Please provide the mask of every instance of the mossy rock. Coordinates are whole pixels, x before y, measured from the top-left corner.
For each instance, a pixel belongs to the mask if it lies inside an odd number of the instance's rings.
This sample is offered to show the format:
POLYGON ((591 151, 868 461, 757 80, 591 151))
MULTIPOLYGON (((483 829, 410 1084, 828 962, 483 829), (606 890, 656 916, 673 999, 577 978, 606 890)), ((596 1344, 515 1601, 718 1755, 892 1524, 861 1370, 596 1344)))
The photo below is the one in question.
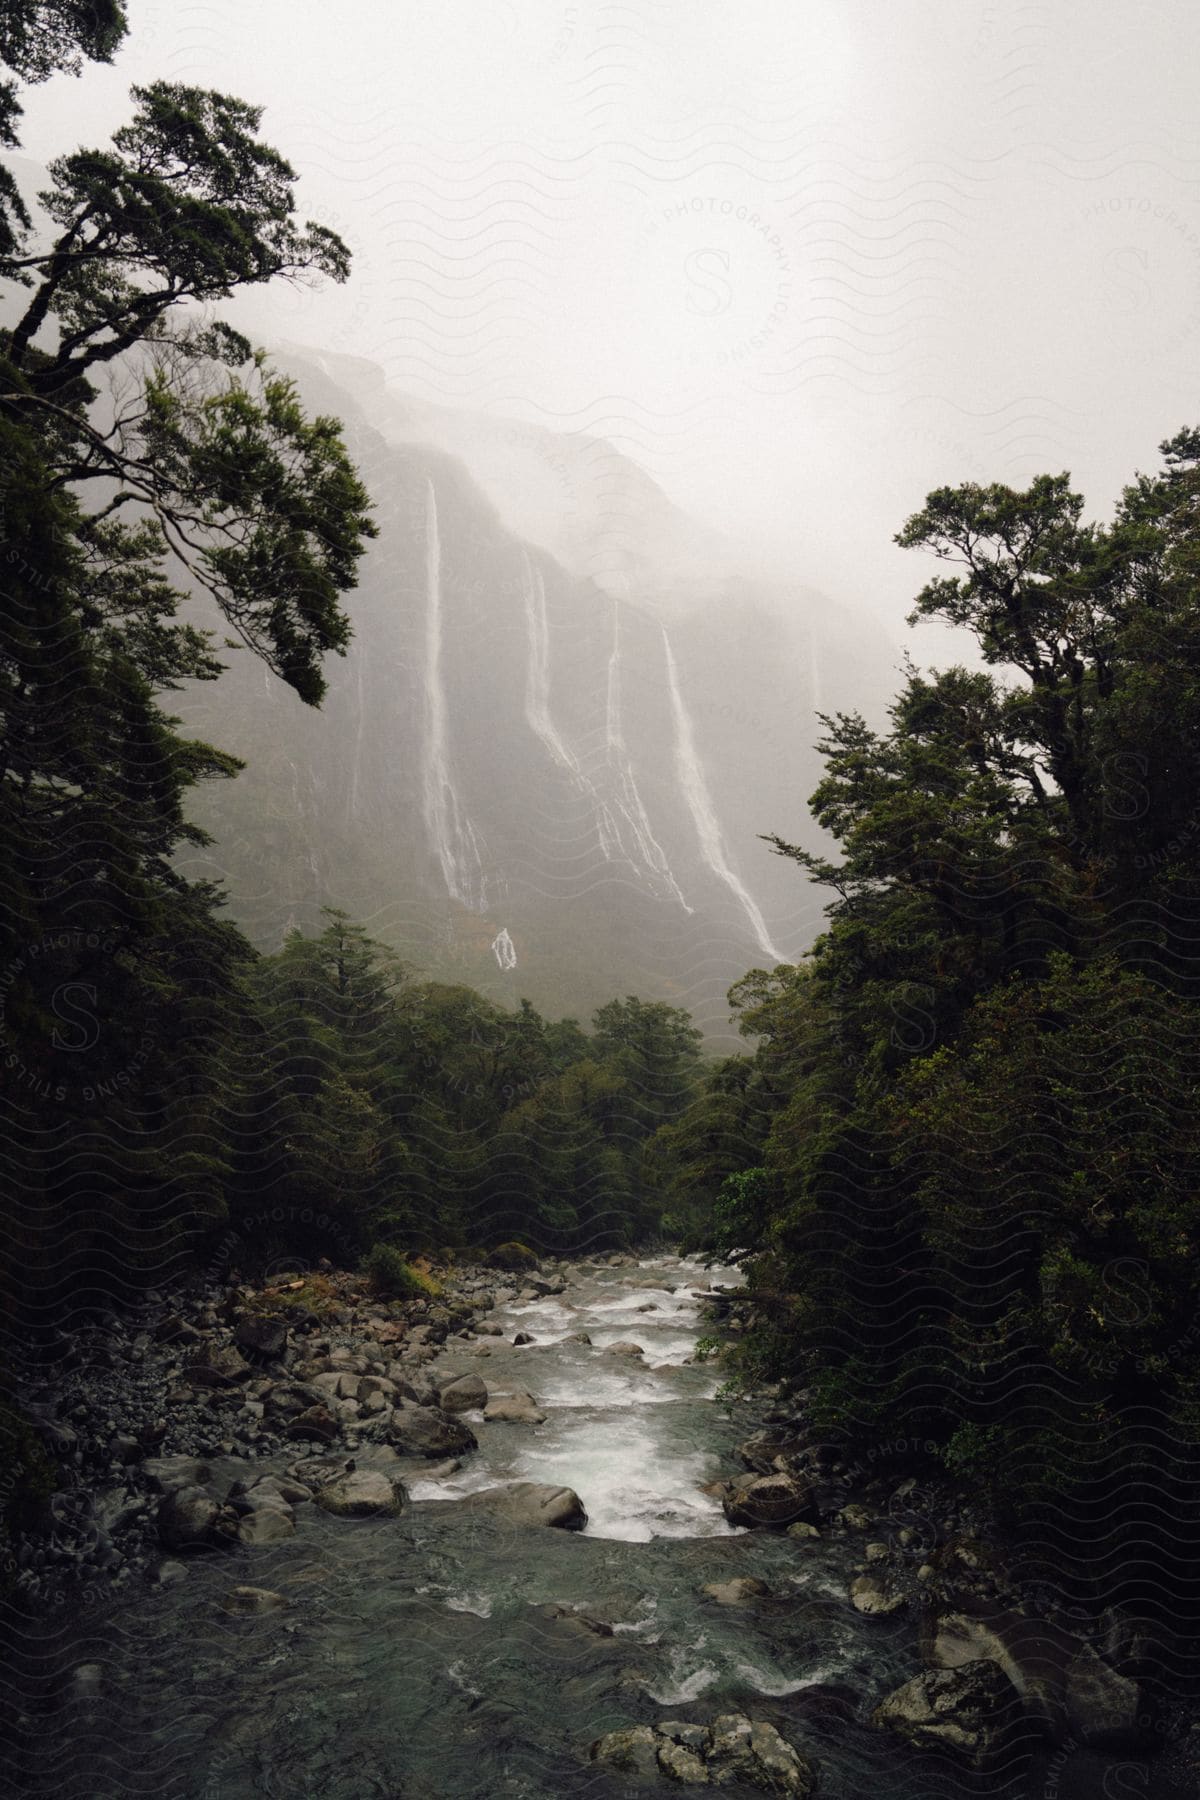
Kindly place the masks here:
POLYGON ((488 1266, 510 1272, 527 1272, 536 1269, 538 1265, 538 1259, 535 1253, 525 1245, 515 1240, 499 1245, 488 1254, 487 1260, 488 1266))

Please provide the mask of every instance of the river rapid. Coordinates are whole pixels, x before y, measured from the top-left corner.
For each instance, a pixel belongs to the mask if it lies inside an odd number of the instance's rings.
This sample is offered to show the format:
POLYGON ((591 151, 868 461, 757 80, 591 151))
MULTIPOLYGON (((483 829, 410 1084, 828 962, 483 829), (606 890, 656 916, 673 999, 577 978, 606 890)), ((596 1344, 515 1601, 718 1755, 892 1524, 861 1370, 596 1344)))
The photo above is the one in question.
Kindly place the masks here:
MULTIPOLYGON (((847 1601, 857 1553, 843 1537, 812 1541, 731 1527, 707 1485, 737 1469, 736 1445, 760 1423, 755 1407, 719 1398, 719 1364, 690 1360, 705 1323, 695 1286, 736 1284, 738 1274, 660 1255, 630 1266, 573 1265, 564 1294, 500 1308, 489 1317, 505 1336, 447 1343, 436 1373, 481 1373, 490 1390, 528 1389, 546 1415, 544 1424, 492 1423, 467 1413, 480 1447, 445 1479, 405 1461, 410 1501, 398 1518, 340 1519, 303 1505, 294 1537, 252 1549, 190 1557, 186 1581, 133 1595, 101 1618, 73 1618, 44 1648, 70 1674, 55 1712, 42 1722, 34 1791, 78 1800, 153 1794, 157 1800, 241 1800, 266 1795, 358 1800, 376 1796, 609 1800, 654 1790, 589 1759, 589 1745, 607 1731, 674 1718, 704 1723, 730 1710, 767 1720, 818 1767, 821 1800, 913 1800, 988 1792, 978 1779, 917 1757, 868 1722, 873 1705, 916 1670, 913 1617, 861 1617, 847 1601), (474 1491, 511 1480, 562 1483, 580 1493, 589 1517, 582 1533, 517 1525, 457 1502, 474 1491), (222 1602, 239 1582, 277 1591, 287 1607, 257 1616, 230 1616, 222 1602), (723 1605, 704 1589, 739 1576, 758 1577, 770 1593, 723 1605), (643 1357, 612 1354, 609 1345, 634 1340, 643 1357)), ((228 1462, 231 1481, 248 1465, 228 1462)))

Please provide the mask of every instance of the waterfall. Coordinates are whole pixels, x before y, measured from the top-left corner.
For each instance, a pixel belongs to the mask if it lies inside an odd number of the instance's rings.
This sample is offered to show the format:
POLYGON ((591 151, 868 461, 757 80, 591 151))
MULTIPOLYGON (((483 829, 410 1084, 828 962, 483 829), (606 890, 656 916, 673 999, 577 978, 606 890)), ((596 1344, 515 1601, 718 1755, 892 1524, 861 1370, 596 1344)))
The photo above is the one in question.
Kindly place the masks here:
POLYGON ((736 896, 748 920, 755 938, 763 952, 777 963, 786 960, 771 942, 761 911, 727 860, 721 832, 704 772, 697 753, 692 725, 681 694, 673 653, 664 626, 662 633, 675 735, 676 764, 682 788, 697 831, 702 855, 709 868, 736 896))
POLYGON ((423 786, 423 813, 450 897, 477 913, 486 910, 487 892, 479 841, 461 806, 449 771, 447 709, 442 667, 441 558, 435 489, 431 479, 426 486, 426 558, 427 626, 425 658, 425 686, 428 710, 424 749, 423 786))
POLYGON ((523 592, 529 640, 529 662, 527 674, 525 704, 526 721, 557 762, 576 779, 581 773, 578 761, 563 741, 552 721, 549 709, 549 637, 544 580, 540 569, 535 571, 527 551, 524 556, 525 578, 523 592))
POLYGON ((502 928, 490 945, 500 969, 508 971, 517 967, 517 953, 508 929, 502 928))
MULTIPOLYGON (((644 804, 637 788, 624 740, 621 716, 619 602, 613 601, 613 646, 608 664, 606 698, 606 762, 609 775, 616 785, 612 806, 631 832, 640 859, 688 914, 695 911, 686 901, 670 869, 665 852, 654 836, 644 804)), ((614 822, 614 827, 620 835, 619 824, 614 822)))

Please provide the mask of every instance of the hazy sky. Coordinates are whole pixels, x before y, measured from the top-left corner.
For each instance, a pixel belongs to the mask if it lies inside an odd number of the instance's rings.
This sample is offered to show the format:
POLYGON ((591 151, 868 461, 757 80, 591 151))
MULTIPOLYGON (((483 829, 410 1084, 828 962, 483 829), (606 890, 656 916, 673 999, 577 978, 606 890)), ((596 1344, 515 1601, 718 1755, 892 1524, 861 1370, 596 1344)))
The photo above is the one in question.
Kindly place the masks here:
POLYGON ((565 6, 558 0, 240 0, 132 0, 130 38, 115 67, 28 93, 24 150, 38 159, 107 134, 128 112, 128 85, 158 76, 223 88, 267 105, 266 134, 298 168, 302 212, 335 226, 353 247, 356 270, 345 289, 280 294, 253 316, 258 331, 369 356, 411 393, 608 436, 643 462, 681 504, 766 550, 777 566, 889 621, 896 633, 925 567, 889 540, 933 484, 967 479, 1012 481, 1068 466, 1098 512, 1179 424, 1200 421, 1200 8, 1191 0, 739 0, 642 0, 565 6))

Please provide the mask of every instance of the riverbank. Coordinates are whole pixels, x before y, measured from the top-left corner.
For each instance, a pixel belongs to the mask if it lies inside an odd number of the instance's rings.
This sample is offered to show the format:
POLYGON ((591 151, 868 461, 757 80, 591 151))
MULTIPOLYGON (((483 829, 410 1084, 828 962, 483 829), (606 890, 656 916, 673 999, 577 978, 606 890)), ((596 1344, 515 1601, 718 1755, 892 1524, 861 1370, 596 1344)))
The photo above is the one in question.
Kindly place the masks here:
MULTIPOLYGON (((1141 1767, 1162 1721, 1120 1662, 1133 1646, 1097 1634, 1011 1582, 970 1499, 894 1472, 909 1448, 886 1444, 859 1466, 843 1464, 806 1436, 802 1396, 722 1401, 719 1364, 695 1361, 696 1339, 713 1325, 703 1290, 737 1277, 673 1259, 623 1257, 508 1271, 473 1266, 435 1271, 437 1294, 388 1304, 358 1277, 329 1269, 266 1284, 226 1283, 189 1296, 152 1296, 135 1319, 103 1321, 58 1346, 54 1366, 26 1372, 25 1399, 60 1456, 64 1484, 45 1505, 55 1525, 18 1541, 25 1679, 15 1724, 29 1793, 122 1794, 152 1767, 159 1792, 230 1797, 263 1793, 617 1795, 644 1779, 761 1789, 838 1796, 994 1793, 1093 1795, 1119 1761, 1141 1767)), ((1170 1785, 1169 1758, 1154 1765, 1155 1792, 1190 1792, 1170 1785)))

